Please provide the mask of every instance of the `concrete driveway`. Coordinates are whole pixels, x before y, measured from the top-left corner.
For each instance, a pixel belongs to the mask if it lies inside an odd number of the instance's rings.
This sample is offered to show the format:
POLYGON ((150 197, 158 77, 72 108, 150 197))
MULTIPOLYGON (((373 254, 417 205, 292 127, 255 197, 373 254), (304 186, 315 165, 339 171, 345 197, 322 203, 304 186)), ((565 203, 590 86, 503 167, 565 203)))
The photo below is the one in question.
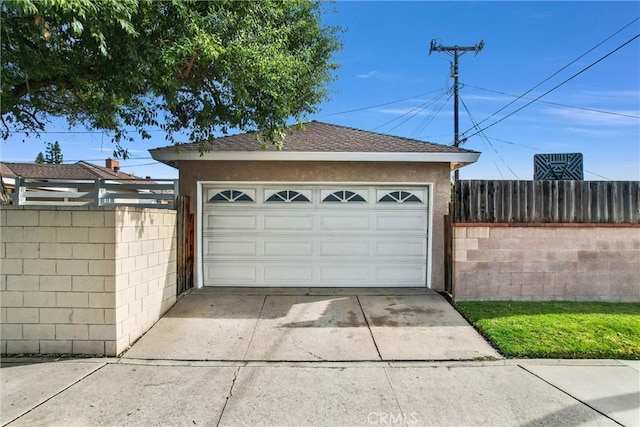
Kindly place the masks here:
POLYGON ((285 362, 308 361, 415 361, 493 359, 501 357, 451 306, 442 296, 428 289, 354 288, 350 289, 314 288, 203 288, 184 295, 170 311, 123 356, 131 359, 219 361, 281 361, 285 362))

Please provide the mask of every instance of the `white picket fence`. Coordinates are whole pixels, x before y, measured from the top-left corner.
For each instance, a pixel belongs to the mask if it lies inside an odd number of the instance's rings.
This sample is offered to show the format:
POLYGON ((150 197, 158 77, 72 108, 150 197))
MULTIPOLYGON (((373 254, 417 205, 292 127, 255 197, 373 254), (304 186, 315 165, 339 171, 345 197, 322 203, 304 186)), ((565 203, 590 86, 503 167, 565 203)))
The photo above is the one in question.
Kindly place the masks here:
POLYGON ((138 179, 65 180, 17 177, 15 181, 15 191, 13 195, 13 203, 17 205, 44 205, 67 206, 129 206, 159 208, 174 209, 174 198, 178 193, 178 180, 168 179, 156 179, 145 181, 138 179))

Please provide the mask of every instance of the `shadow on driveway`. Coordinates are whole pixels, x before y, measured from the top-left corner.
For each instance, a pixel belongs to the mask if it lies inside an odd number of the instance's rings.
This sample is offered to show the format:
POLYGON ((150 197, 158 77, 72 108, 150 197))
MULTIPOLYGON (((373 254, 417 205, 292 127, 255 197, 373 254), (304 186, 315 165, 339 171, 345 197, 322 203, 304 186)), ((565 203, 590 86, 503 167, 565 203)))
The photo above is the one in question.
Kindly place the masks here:
POLYGON ((468 360, 482 358, 498 358, 499 356, 443 297, 426 288, 395 289, 379 288, 330 289, 305 288, 203 288, 187 294, 148 332, 124 355, 128 358, 151 359, 241 361, 369 361, 392 360, 468 360))

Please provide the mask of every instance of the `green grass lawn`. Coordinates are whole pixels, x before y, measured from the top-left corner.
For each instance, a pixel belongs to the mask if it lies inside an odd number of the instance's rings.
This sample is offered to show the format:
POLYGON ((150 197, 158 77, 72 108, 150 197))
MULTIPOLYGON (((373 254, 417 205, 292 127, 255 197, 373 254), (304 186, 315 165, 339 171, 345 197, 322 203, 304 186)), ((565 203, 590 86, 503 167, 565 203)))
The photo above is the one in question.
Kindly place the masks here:
POLYGON ((542 358, 603 358, 640 359, 640 303, 564 302, 504 302, 457 302, 455 306, 504 356, 511 357, 542 358))

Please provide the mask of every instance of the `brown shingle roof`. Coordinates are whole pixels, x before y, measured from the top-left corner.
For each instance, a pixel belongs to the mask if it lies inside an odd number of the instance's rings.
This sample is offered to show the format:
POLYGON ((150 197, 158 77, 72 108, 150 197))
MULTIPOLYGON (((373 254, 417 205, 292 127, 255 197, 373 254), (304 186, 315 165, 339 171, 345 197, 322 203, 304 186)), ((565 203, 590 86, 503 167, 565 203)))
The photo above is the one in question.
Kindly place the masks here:
MULTIPOLYGON (((287 152, 369 152, 440 153, 475 153, 474 151, 402 137, 383 134, 315 121, 304 124, 304 130, 295 125, 288 128, 288 134, 283 143, 282 151, 287 152)), ((257 139, 258 134, 254 132, 245 133, 217 138, 209 146, 211 151, 263 151, 261 146, 257 139)), ((199 151, 199 143, 191 143, 179 145, 180 151, 199 151)), ((170 146, 153 149, 149 151, 173 151, 177 147, 170 146)), ((266 151, 278 151, 270 144, 266 151)))
POLYGON ((98 178, 113 179, 134 179, 146 182, 144 179, 131 174, 125 173, 120 171, 116 172, 110 169, 82 161, 74 164, 48 164, 22 163, 0 162, 0 169, 3 176, 7 178, 14 178, 18 176, 26 178, 57 179, 84 180, 93 180, 98 178))

